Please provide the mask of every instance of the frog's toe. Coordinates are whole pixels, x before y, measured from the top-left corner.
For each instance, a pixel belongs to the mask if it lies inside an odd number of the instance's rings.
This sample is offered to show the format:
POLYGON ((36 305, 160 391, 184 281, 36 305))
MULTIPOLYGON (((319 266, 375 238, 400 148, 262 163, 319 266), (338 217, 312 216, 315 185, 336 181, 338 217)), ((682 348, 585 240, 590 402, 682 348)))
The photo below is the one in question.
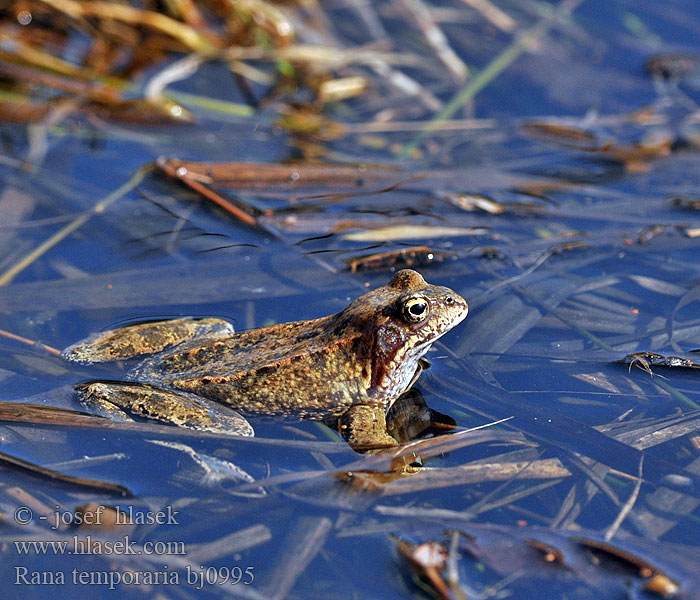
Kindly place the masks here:
POLYGON ((340 417, 340 423, 339 430, 349 445, 357 452, 365 452, 394 447, 399 444, 392 436, 387 433, 386 425, 385 406, 381 405, 354 405, 340 417))
POLYGON ((63 350, 62 357, 67 360, 83 364, 107 362, 127 359, 143 355, 156 353, 165 349, 196 338, 214 338, 228 336, 234 334, 234 328, 227 320, 216 318, 187 318, 173 319, 140 323, 98 333, 63 350))
MULTIPOLYGON (((191 429, 249 437, 254 435, 253 428, 245 418, 235 411, 225 406, 209 402, 199 397, 143 384, 118 382, 96 382, 82 383, 76 387, 80 401, 89 409, 96 410, 104 416, 111 418, 118 413, 123 413, 121 409, 135 415, 191 429), (111 404, 112 409, 105 408, 111 404)), ((128 420, 117 416, 115 420, 128 420)))

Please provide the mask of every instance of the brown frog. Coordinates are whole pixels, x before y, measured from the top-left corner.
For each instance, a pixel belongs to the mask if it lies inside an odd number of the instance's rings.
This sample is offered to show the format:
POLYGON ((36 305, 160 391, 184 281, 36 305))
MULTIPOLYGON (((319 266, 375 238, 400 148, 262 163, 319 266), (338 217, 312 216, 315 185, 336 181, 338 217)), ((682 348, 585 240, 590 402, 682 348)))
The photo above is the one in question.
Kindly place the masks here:
POLYGON ((249 423, 235 412, 216 409, 222 404, 249 414, 290 415, 336 423, 354 449, 396 446, 396 441, 386 431, 385 413, 395 400, 410 387, 422 370, 423 357, 434 341, 467 317, 468 302, 448 288, 428 284, 416 270, 401 270, 384 286, 364 294, 339 313, 314 320, 285 323, 235 334, 231 325, 222 319, 178 319, 139 324, 108 331, 63 350, 64 358, 81 363, 105 362, 147 355, 127 375, 127 382, 95 381, 78 385, 79 396, 86 405, 118 406, 140 415, 207 430, 213 418, 219 426, 243 435, 254 435, 249 423))

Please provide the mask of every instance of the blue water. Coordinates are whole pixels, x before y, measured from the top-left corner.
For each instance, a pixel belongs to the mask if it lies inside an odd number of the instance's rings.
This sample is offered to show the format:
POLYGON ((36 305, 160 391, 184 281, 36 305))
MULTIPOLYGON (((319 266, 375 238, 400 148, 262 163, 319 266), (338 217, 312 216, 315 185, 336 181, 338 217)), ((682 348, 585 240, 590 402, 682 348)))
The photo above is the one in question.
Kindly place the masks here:
MULTIPOLYGON (((25 261, 0 288, 0 329, 59 348, 123 321, 190 315, 225 316, 239 329, 332 314, 367 289, 387 283, 393 268, 351 274, 344 261, 354 255, 424 244, 452 256, 420 268, 428 282, 450 286, 470 302, 470 316, 428 354, 433 366, 416 384, 428 405, 467 428, 510 417, 492 430, 512 434, 427 457, 422 473, 377 488, 359 491, 338 481, 346 467, 387 469, 355 454, 329 429, 315 422, 252 418, 258 440, 239 440, 160 427, 102 428, 4 423, 0 452, 76 476, 121 484, 135 494, 125 498, 47 480, 16 468, 4 468, 2 588, 13 597, 184 597, 397 598, 422 596, 391 535, 419 544, 430 539, 449 545, 452 529, 475 536, 482 552, 474 558, 462 541, 457 569, 465 596, 484 598, 490 588, 517 598, 606 598, 647 597, 635 567, 615 565, 558 568, 540 560, 518 531, 537 525, 555 530, 562 548, 578 528, 603 536, 632 495, 639 494, 612 542, 629 538, 658 544, 658 553, 639 542, 618 542, 681 585, 680 597, 697 598, 698 530, 696 480, 679 478, 685 467, 698 474, 696 425, 700 385, 695 369, 618 364, 629 353, 652 352, 691 359, 700 345, 698 244, 699 212, 672 202, 697 200, 698 26, 695 2, 583 2, 497 75, 453 119, 474 119, 474 128, 432 132, 409 160, 396 156, 420 131, 353 133, 324 143, 328 161, 389 163, 404 170, 347 198, 288 200, 298 192, 218 189, 262 209, 295 208, 265 219, 268 233, 241 225, 181 185, 153 172, 99 213, 92 208, 160 156, 202 161, 280 162, 299 155, 291 138, 276 125, 278 104, 245 118, 193 106, 195 125, 138 126, 73 115, 44 132, 45 153, 36 155, 37 127, 3 122, 0 171, 0 277, 25 261), (144 515, 179 513, 171 524, 145 524, 97 539, 129 539, 134 550, 71 556, 56 548, 23 555, 15 542, 27 539, 69 542, 86 531, 51 527, 56 514, 72 516, 86 502, 101 502, 144 515), (460 481, 460 468, 479 460, 500 463, 553 460, 570 475, 478 482, 460 481), (392 225, 473 228, 469 233, 373 241, 348 240, 340 223, 351 221, 351 232, 392 225), (559 144, 526 135, 521 125, 551 119, 595 136, 594 152, 563 138, 559 144), (643 69, 646 58, 666 52, 690 56, 696 69, 670 81, 653 77, 643 69), (667 155, 626 163, 610 159, 610 148, 648 143, 652 135, 670 140, 667 155), (446 198, 466 193, 485 195, 511 209, 501 214, 462 210, 446 198), (474 524, 505 525, 515 541, 509 548, 478 537, 474 524), (89 217, 31 261, 30 253, 84 214, 89 217), (149 542, 180 542, 187 555, 170 548, 147 556, 149 542), (671 426, 685 426, 655 444, 651 431, 671 426), (449 475, 421 488, 420 478, 442 470, 449 475), (643 486, 633 490, 643 448, 643 486), (650 106, 652 118, 632 120, 628 116, 650 106), (30 508, 29 523, 19 522, 16 509, 30 508), (237 468, 265 486, 247 485, 237 468), (669 558, 673 547, 687 562, 669 558), (364 195, 400 183, 389 192, 364 195)), ((70 386, 103 371, 66 365, 48 353, 2 338, 1 399, 81 410, 70 386)), ((446 35, 473 75, 484 71, 515 39, 462 4, 434 4, 446 35)), ((326 108, 326 116, 356 126, 388 114, 393 121, 428 121, 436 113, 364 67, 352 67, 374 83, 368 95, 326 108)), ((412 25, 374 3, 399 52, 411 52, 426 63, 404 69, 444 104, 461 90, 412 25)), ((213 62, 169 89, 240 103, 244 101, 224 65, 213 62)), ((328 7, 347 45, 373 42, 352 7, 328 7)), ((499 3, 523 31, 545 17, 545 4, 499 3)))

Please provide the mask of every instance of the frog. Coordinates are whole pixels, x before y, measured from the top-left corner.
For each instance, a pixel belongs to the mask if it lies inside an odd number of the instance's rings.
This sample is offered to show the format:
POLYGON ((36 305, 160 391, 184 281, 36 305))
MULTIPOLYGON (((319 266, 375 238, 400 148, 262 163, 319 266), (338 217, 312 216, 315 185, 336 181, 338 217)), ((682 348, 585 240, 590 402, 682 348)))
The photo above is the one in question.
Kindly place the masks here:
POLYGON ((322 421, 336 428, 356 451, 394 447, 399 442, 387 432, 386 413, 396 400, 412 386, 428 363, 424 357, 435 341, 467 317, 468 301, 449 288, 427 283, 419 272, 406 268, 396 272, 387 284, 361 295, 336 314, 310 320, 282 323, 236 333, 226 319, 187 317, 133 324, 101 332, 63 350, 63 359, 84 364, 138 359, 125 371, 124 380, 92 380, 76 385, 79 400, 87 407, 99 407, 108 416, 114 416, 120 407, 135 414, 198 429, 208 429, 212 419, 236 435, 255 435, 245 415, 289 416, 322 421))

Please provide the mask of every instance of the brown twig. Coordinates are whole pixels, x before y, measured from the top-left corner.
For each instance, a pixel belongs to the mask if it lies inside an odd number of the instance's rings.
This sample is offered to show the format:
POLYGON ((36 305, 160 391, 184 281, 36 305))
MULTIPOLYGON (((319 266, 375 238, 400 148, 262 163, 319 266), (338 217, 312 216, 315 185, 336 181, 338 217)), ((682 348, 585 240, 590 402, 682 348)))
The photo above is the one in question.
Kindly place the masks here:
POLYGON ((57 356, 60 356, 61 352, 57 349, 37 341, 32 340, 4 330, 0 330, 0 336, 20 342, 30 346, 36 347, 57 356))

